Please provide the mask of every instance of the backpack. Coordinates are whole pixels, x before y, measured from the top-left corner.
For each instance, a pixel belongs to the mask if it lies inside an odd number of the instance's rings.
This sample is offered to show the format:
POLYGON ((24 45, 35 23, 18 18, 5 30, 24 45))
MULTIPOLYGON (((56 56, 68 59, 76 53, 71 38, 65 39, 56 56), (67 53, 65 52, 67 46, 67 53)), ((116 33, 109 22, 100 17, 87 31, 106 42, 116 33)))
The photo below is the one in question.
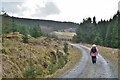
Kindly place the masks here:
POLYGON ((97 51, 96 48, 97 47, 92 47, 91 52, 95 53, 97 51))

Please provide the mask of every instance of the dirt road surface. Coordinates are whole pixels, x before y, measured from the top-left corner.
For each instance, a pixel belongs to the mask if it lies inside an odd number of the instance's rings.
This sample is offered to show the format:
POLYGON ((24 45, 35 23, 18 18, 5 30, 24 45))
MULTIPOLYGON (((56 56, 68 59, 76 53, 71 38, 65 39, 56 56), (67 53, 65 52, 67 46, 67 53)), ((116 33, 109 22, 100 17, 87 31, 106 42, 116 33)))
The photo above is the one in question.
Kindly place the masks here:
POLYGON ((90 52, 90 48, 87 47, 79 44, 75 44, 69 43, 69 44, 74 46, 78 48, 82 52, 82 56, 80 60, 79 59, 79 63, 78 61, 75 66, 67 71, 58 78, 118 78, 118 73, 116 69, 112 63, 107 59, 99 53, 97 57, 97 63, 95 64, 92 63, 91 58, 89 54, 90 52))

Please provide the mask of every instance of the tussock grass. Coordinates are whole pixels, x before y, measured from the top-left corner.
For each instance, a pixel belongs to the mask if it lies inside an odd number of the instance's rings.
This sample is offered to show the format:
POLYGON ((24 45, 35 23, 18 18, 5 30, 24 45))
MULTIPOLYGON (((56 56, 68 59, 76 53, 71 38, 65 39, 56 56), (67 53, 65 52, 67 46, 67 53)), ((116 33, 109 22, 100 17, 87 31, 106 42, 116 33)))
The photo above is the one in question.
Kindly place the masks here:
MULTIPOLYGON (((69 55, 67 56, 68 58, 68 62, 63 68, 59 68, 58 70, 59 61, 58 63, 58 58, 56 54, 57 49, 59 49, 60 54, 62 54, 62 59, 60 60, 64 60, 64 58, 66 55, 63 50, 64 46, 62 42, 53 38, 42 37, 38 38, 32 38, 31 36, 28 43, 24 43, 20 40, 18 40, 10 38, 4 38, 3 47, 1 48, 0 46, 0 49, 5 50, 4 54, 3 52, 2 55, 2 67, 3 65, 2 73, 2 77, 5 78, 25 78, 24 73, 28 70, 30 69, 30 59, 31 61, 32 59, 33 66, 36 70, 36 68, 40 69, 41 75, 37 75, 36 78, 44 78, 46 76, 50 75, 52 78, 51 74, 55 75, 52 77, 57 77, 59 75, 65 71, 70 68, 79 60, 81 55, 79 50, 74 47, 69 45, 69 52, 68 50, 69 55), (50 61, 54 58, 52 57, 56 58, 57 63, 54 65, 52 61, 50 61), (53 70, 55 69, 51 68, 50 69, 50 65, 56 68, 56 70, 54 71, 53 70), (52 71, 49 70, 52 69, 52 71), (55 74, 53 74, 54 72, 55 72, 55 74), (30 58, 31 55, 31 59, 30 58)), ((65 63, 65 61, 62 62, 65 63)))
POLYGON ((12 78, 16 77, 20 78, 24 78, 23 73, 27 70, 29 69, 30 55, 31 54, 32 61, 35 67, 41 67, 43 71, 42 75, 38 76, 38 78, 42 78, 48 75, 46 74, 48 70, 48 68, 44 68, 43 63, 44 65, 44 61, 47 65, 50 65, 51 64, 50 60, 51 56, 50 52, 52 52, 56 53, 57 47, 64 55, 63 47, 64 47, 62 42, 59 41, 52 38, 42 37, 36 39, 34 38, 29 39, 29 43, 23 43, 22 41, 18 41, 10 39, 4 39, 3 46, 4 50, 5 48, 5 53, 2 54, 2 59, 3 71, 2 69, 3 74, 3 78, 12 78))

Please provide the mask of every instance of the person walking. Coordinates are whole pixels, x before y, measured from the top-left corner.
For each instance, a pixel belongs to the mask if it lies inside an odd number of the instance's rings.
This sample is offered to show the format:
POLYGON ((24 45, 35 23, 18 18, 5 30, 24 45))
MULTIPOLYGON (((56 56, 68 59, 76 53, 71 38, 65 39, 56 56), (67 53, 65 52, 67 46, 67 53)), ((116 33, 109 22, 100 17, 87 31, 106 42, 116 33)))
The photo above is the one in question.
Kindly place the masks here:
POLYGON ((97 58, 96 57, 98 54, 98 50, 96 45, 94 44, 93 44, 90 51, 90 55, 92 59, 92 62, 93 64, 96 63, 97 58))

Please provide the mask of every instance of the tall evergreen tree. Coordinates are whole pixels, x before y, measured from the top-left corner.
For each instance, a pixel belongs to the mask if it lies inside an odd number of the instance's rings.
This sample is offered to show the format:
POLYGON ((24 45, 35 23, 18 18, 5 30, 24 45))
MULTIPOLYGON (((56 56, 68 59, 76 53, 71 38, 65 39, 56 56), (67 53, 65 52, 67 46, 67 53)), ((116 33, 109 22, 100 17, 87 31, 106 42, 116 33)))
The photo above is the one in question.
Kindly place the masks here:
POLYGON ((93 19, 93 23, 96 24, 96 17, 94 15, 93 19))
POLYGON ((96 17, 93 17, 93 23, 91 23, 91 19, 89 18, 85 19, 84 18, 82 23, 80 23, 80 27, 76 29, 76 34, 78 34, 73 37, 73 41, 78 42, 83 42, 92 44, 94 43, 100 45, 109 47, 118 48, 118 39, 120 39, 118 36, 118 31, 120 28, 118 28, 120 24, 118 21, 119 21, 118 18, 119 20, 118 16, 119 18, 119 12, 116 12, 118 13, 114 15, 112 19, 111 17, 111 19, 106 21, 104 20, 102 20, 97 23, 96 22, 96 17))

